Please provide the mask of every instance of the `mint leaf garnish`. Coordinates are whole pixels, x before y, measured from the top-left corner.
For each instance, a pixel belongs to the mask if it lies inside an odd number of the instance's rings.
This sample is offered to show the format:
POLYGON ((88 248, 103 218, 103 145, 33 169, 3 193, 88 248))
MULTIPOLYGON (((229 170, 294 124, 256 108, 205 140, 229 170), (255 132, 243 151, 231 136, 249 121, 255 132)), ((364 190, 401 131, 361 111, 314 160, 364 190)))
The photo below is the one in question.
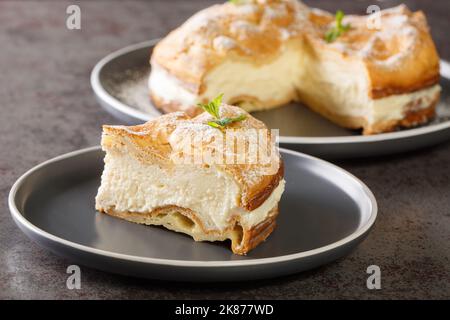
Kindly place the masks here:
POLYGON ((325 35, 325 39, 327 43, 329 43, 333 42, 346 31, 350 30, 351 26, 350 24, 345 24, 345 26, 342 22, 344 17, 344 13, 341 9, 336 12, 335 19, 335 26, 330 29, 325 35))
POLYGON ((247 115, 243 114, 236 117, 231 117, 220 118, 220 112, 219 112, 223 97, 223 93, 222 93, 210 102, 206 104, 198 104, 203 110, 213 116, 215 119, 208 121, 207 124, 212 127, 220 129, 224 129, 227 126, 233 123, 245 120, 247 115))
POLYGON ((242 121, 246 119, 246 115, 244 114, 239 115, 239 116, 231 118, 228 117, 216 120, 212 120, 207 122, 207 124, 215 128, 223 128, 232 123, 242 121))

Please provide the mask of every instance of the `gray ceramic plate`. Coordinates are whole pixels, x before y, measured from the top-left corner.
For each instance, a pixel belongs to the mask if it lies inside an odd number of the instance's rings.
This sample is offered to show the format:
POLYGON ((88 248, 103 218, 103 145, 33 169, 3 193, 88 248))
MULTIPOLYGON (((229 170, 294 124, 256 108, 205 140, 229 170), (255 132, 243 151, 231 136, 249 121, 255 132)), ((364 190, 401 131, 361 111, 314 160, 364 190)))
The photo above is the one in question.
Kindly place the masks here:
MULTIPOLYGON (((252 114, 262 120, 271 128, 280 129, 280 146, 327 158, 346 158, 376 156, 406 151, 436 144, 450 138, 450 64, 442 60, 442 98, 437 110, 438 116, 434 121, 422 127, 371 136, 362 136, 357 132, 344 129, 319 116, 305 107, 297 104, 292 104, 272 110, 252 114)), ((153 47, 157 40, 153 40, 126 47, 103 58, 94 68, 91 75, 91 85, 101 105, 123 122, 130 124, 141 123, 161 114, 151 103, 148 96, 147 83, 150 67, 148 62, 153 47)))
POLYGON ((96 212, 94 208, 94 201, 103 167, 103 153, 97 146, 63 155, 41 164, 24 174, 12 187, 9 197, 9 206, 15 222, 26 235, 44 247, 77 263, 110 272, 149 278, 188 281, 215 281, 246 280, 280 276, 313 268, 325 264, 345 255, 366 237, 376 218, 377 205, 373 194, 362 182, 347 172, 327 162, 294 151, 282 150, 285 167, 286 189, 281 202, 277 228, 269 238, 246 256, 238 256, 231 253, 228 243, 198 243, 187 236, 160 228, 135 224, 96 212))

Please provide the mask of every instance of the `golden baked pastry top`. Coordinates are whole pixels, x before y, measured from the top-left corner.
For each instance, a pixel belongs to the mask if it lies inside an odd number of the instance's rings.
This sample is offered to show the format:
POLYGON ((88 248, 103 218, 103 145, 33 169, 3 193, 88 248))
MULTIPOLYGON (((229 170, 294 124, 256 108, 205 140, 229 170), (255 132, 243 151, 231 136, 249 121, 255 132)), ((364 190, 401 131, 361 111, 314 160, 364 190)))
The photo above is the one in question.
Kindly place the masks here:
POLYGON ((439 79, 439 58, 428 28, 427 21, 422 11, 412 12, 404 5, 381 11, 379 28, 370 28, 369 16, 345 15, 344 22, 352 27, 330 44, 325 39, 325 35, 335 22, 334 15, 325 11, 311 8, 296 0, 253 0, 235 4, 231 2, 212 6, 197 13, 166 37, 155 47, 152 57, 152 63, 162 67, 181 81, 186 88, 197 94, 202 92, 202 81, 207 72, 228 58, 243 59, 255 64, 264 64, 277 57, 288 43, 294 45, 298 43, 318 54, 326 53, 339 59, 351 59, 358 63, 364 64, 370 84, 369 95, 374 99, 396 94, 410 92, 436 84, 439 79))

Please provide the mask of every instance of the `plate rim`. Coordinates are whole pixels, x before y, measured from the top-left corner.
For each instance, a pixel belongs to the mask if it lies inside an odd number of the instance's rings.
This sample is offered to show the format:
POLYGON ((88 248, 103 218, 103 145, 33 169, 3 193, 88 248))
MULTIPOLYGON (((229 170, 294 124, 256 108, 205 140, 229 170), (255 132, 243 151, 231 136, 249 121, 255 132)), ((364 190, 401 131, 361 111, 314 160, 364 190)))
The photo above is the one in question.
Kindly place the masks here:
POLYGON ((19 227, 23 226, 28 231, 45 239, 85 253, 98 255, 108 258, 118 259, 124 261, 130 261, 148 264, 181 267, 198 267, 207 268, 214 267, 218 268, 223 267, 241 267, 282 263, 315 256, 325 253, 344 246, 353 242, 368 233, 375 223, 378 213, 378 205, 375 197, 370 189, 359 179, 349 172, 327 161, 299 152, 282 148, 278 148, 283 152, 311 159, 333 168, 346 175, 359 185, 369 201, 370 207, 370 216, 364 224, 358 226, 358 229, 345 237, 333 243, 317 248, 301 252, 273 257, 231 261, 226 261, 216 260, 212 261, 192 260, 191 261, 146 257, 113 252, 84 245, 56 236, 36 226, 23 216, 15 204, 15 199, 18 191, 30 175, 44 167, 59 161, 82 154, 101 150, 101 146, 94 146, 66 153, 45 161, 31 168, 18 178, 11 188, 8 198, 8 203, 11 215, 13 219, 19 227))
MULTIPOLYGON (((428 125, 416 128, 399 131, 366 136, 361 135, 349 136, 313 137, 283 136, 279 136, 279 142, 287 145, 310 144, 308 145, 323 144, 331 144, 335 145, 344 144, 354 144, 395 140, 419 136, 441 131, 450 128, 450 119, 441 123, 428 125)), ((108 54, 99 61, 94 67, 90 76, 91 87, 98 98, 107 103, 110 107, 123 114, 145 121, 151 120, 155 117, 149 113, 142 112, 123 103, 108 93, 102 85, 100 79, 100 74, 105 65, 120 56, 142 48, 154 46, 161 38, 156 38, 151 40, 141 42, 127 46, 108 54)), ((450 80, 450 62, 440 59, 440 75, 444 78, 450 80)))

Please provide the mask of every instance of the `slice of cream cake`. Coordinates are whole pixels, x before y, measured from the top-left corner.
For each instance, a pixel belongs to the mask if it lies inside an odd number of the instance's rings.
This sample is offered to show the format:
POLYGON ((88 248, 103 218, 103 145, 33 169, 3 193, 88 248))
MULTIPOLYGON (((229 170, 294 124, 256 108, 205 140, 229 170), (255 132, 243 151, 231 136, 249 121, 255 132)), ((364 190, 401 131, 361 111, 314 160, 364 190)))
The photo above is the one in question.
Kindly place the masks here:
POLYGON ((182 112, 169 113, 139 126, 103 126, 102 147, 106 153, 104 170, 96 199, 96 210, 133 222, 149 225, 162 225, 168 229, 190 235, 197 241, 221 241, 230 239, 232 251, 237 254, 245 254, 267 238, 275 227, 279 201, 284 190, 283 164, 274 142, 273 135, 263 124, 238 107, 221 104, 219 98, 208 105, 216 107, 217 114, 205 112, 193 118, 182 112), (264 143, 253 144, 249 139, 235 139, 244 143, 226 143, 231 141, 230 135, 239 138, 249 132, 264 132, 264 143), (263 151, 265 156, 252 158, 249 152, 263 151), (241 155, 247 161, 237 161, 241 155))

